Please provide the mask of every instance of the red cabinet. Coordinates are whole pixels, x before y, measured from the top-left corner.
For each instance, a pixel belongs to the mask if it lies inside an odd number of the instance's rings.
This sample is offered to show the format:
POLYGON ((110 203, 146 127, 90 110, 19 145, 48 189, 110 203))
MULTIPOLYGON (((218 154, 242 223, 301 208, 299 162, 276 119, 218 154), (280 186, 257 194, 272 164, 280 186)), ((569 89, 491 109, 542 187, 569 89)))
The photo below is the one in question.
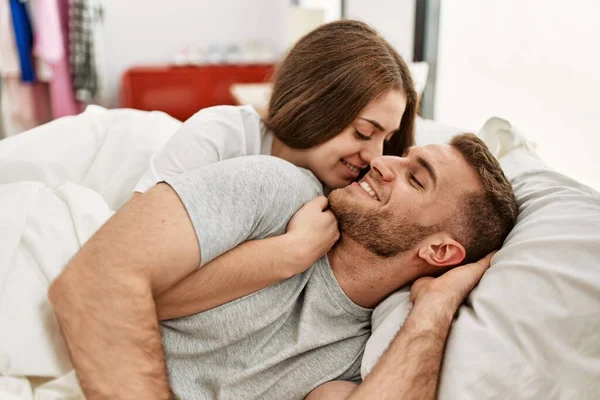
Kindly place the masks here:
POLYGON ((184 121, 202 108, 218 105, 236 104, 230 92, 230 86, 235 83, 256 83, 265 82, 270 79, 273 69, 273 65, 212 65, 188 67, 138 67, 130 69, 123 75, 121 90, 121 107, 152 111, 156 110, 163 111, 180 120, 184 121))

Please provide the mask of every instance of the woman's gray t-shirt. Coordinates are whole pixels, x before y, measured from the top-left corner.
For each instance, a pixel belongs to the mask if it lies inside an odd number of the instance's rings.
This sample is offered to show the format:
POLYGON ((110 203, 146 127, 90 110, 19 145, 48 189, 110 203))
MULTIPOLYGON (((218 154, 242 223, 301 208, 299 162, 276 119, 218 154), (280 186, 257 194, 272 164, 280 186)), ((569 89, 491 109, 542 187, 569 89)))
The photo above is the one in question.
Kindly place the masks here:
MULTIPOLYGON (((162 322, 163 342, 172 390, 179 399, 302 399, 314 388, 325 382, 336 379, 359 381, 362 354, 370 332, 371 310, 356 305, 343 293, 325 256, 305 272, 244 297, 207 311, 190 316, 162 322)), ((177 193, 185 206, 195 228, 201 248, 202 265, 245 241, 283 234, 290 218, 302 205, 322 193, 323 187, 312 174, 280 159, 267 156, 252 156, 233 159, 206 166, 167 181, 177 193)))

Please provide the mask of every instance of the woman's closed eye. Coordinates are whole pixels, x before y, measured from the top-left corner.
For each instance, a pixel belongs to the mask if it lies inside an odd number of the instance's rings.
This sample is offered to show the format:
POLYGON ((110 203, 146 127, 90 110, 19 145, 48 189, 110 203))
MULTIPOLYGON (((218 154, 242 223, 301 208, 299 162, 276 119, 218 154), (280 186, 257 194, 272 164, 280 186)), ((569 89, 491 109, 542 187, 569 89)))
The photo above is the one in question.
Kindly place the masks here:
POLYGON ((354 131, 355 137, 356 137, 360 140, 367 141, 371 139, 371 137, 363 134, 356 129, 354 129, 354 131))

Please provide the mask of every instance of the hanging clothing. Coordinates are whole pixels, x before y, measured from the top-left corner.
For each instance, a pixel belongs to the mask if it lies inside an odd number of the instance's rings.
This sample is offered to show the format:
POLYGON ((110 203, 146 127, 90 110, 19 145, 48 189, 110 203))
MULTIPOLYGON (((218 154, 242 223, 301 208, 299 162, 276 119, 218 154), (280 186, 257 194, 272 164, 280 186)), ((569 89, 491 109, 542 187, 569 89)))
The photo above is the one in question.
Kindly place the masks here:
POLYGON ((68 25, 68 0, 35 0, 34 8, 36 19, 35 41, 34 52, 36 56, 52 65, 52 79, 50 83, 50 99, 52 107, 53 118, 78 114, 82 109, 81 105, 76 102, 69 70, 67 45, 68 25))
MULTIPOLYGON (((48 84, 41 82, 22 82, 22 73, 20 59, 12 18, 11 6, 8 1, 0 1, 0 72, 2 97, 1 99, 2 125, 3 136, 10 136, 24 131, 49 121, 51 117, 48 88, 48 84)), ((37 74, 41 76, 46 73, 37 74)))
POLYGON ((3 117, 2 107, 3 97, 2 81, 0 78, 0 140, 8 136, 6 135, 5 131, 3 117))
POLYGON ((7 1, 0 1, 0 75, 16 75, 20 77, 21 69, 20 67, 19 54, 17 50, 14 35, 14 30, 12 25, 12 21, 10 5, 7 1))
POLYGON ((104 11, 103 0, 89 0, 93 16, 92 25, 93 37, 94 59, 94 63, 96 82, 96 92, 93 97, 96 103, 102 104, 107 101, 106 94, 107 71, 106 64, 106 60, 104 52, 104 32, 103 28, 104 18, 104 11))
POLYGON ((32 52, 33 42, 33 35, 31 23, 26 5, 19 0, 10 0, 10 4, 12 19, 14 30, 14 36, 16 40, 18 50, 21 69, 21 78, 23 82, 35 82, 36 78, 35 69, 32 52))
POLYGON ((18 77, 4 77, 2 80, 2 105, 4 125, 5 134, 8 136, 23 132, 50 121, 51 115, 48 83, 39 82, 35 83, 22 83, 18 77))
POLYGON ((90 0, 69 0, 69 29, 70 37, 69 50, 70 52, 69 57, 72 79, 76 97, 79 101, 88 102, 92 101, 96 97, 98 90, 98 80, 95 61, 94 34, 95 17, 90 0))

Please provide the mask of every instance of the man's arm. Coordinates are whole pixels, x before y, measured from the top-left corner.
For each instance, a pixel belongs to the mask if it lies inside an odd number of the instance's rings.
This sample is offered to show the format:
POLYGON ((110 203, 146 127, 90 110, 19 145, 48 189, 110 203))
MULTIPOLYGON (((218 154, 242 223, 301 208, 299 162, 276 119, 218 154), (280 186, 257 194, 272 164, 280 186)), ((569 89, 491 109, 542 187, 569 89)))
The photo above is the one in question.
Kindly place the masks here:
POLYGON ((372 398, 385 399, 435 399, 444 348, 455 310, 450 302, 442 298, 424 299, 415 304, 411 314, 390 346, 376 365, 371 373, 350 397, 350 399, 372 398))
POLYGON ((51 286, 49 296, 62 329, 82 388, 88 399, 104 398, 169 399, 170 395, 153 295, 169 288, 200 265, 201 256, 194 228, 177 194, 167 184, 160 184, 126 206, 111 218, 81 249, 51 286))
POLYGON ((444 350, 454 315, 464 300, 478 282, 489 266, 493 253, 478 262, 456 268, 435 279, 431 278, 422 278, 413 284, 411 295, 414 305, 408 318, 384 354, 362 384, 352 388, 348 382, 329 382, 317 388, 308 396, 306 400, 331 399, 435 399, 436 395, 444 350))

